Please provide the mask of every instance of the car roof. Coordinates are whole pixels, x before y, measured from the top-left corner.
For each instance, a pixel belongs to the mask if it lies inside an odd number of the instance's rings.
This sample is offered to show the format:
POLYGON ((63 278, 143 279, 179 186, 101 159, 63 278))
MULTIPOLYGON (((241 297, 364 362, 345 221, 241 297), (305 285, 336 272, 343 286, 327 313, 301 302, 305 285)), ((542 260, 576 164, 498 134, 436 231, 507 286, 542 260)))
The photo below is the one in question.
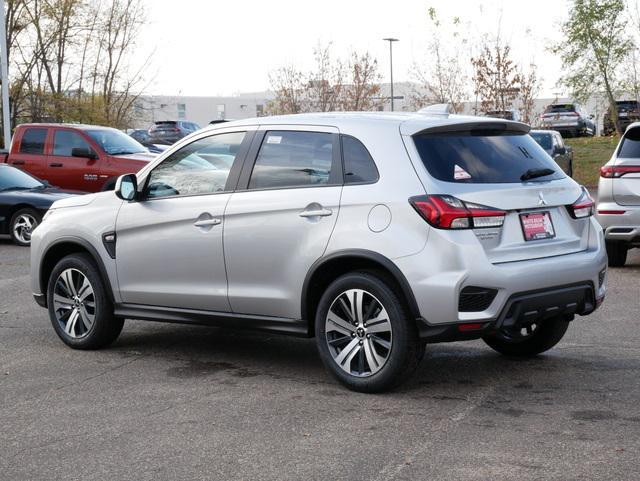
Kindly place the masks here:
POLYGON ((528 131, 530 127, 525 124, 508 120, 450 114, 440 114, 424 112, 328 112, 324 113, 306 113, 252 118, 205 126, 203 131, 225 129, 236 126, 283 125, 320 126, 335 127, 341 130, 356 126, 361 127, 368 125, 372 127, 386 126, 399 129, 402 134, 411 135, 432 128, 469 124, 505 124, 518 131, 528 131))
POLYGON ((82 130, 118 130, 111 127, 96 125, 83 124, 63 123, 24 123, 26 124, 21 124, 17 127, 26 128, 39 128, 61 127, 82 130))

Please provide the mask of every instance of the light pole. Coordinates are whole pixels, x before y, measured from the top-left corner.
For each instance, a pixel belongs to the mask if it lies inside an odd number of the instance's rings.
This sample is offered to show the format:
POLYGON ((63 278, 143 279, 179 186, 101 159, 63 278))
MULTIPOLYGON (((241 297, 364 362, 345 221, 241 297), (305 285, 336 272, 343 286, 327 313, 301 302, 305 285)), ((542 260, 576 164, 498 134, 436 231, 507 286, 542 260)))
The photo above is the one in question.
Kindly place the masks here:
POLYGON ((10 131, 9 94, 8 67, 6 33, 5 10, 5 0, 0 0, 0 75, 1 85, 3 129, 4 147, 7 151, 10 147, 11 136, 10 131))
POLYGON ((390 37, 382 39, 389 42, 390 54, 390 87, 391 107, 391 111, 394 111, 394 102, 393 79, 393 61, 392 50, 393 42, 399 41, 399 39, 390 37))

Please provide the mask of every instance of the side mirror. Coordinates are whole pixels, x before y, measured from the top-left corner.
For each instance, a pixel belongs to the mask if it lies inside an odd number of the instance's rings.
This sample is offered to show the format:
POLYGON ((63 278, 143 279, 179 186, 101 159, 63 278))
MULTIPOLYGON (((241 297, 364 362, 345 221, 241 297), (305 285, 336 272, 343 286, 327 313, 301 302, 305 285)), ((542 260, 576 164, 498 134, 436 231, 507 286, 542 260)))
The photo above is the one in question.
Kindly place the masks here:
POLYGON ((92 159, 96 159, 97 155, 89 148, 79 147, 75 147, 77 148, 72 148, 71 155, 72 157, 76 157, 92 159))
POLYGON ((564 147, 557 147, 556 150, 556 154, 561 155, 565 155, 566 153, 566 148, 564 147))
POLYGON ((130 201, 134 200, 136 198, 137 190, 137 179, 135 174, 124 174, 117 179, 115 186, 115 192, 118 197, 123 200, 130 201))

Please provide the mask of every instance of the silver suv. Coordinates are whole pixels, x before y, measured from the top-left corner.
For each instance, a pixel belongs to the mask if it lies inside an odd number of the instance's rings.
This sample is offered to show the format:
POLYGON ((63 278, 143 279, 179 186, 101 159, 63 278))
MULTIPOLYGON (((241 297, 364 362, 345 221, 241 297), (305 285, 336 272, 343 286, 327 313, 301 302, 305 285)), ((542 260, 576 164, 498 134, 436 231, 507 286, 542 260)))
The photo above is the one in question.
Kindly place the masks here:
POLYGON ((521 123, 485 118, 419 114, 344 113, 268 117, 212 126, 182 140, 136 174, 120 177, 115 191, 57 201, 33 235, 31 273, 34 298, 48 310, 54 330, 67 345, 80 349, 100 348, 116 340, 127 318, 253 328, 315 338, 321 359, 335 378, 354 390, 372 392, 391 388, 409 376, 423 357, 426 343, 482 338, 491 348, 510 356, 533 356, 558 344, 574 316, 592 313, 605 296, 606 256, 602 231, 592 216, 593 201, 528 135, 529 127, 521 123))
POLYGON ((630 125, 621 139, 610 160, 601 168, 598 193, 597 217, 605 232, 606 246, 610 266, 620 267, 625 264, 628 250, 634 247, 640 247, 640 121, 630 125))

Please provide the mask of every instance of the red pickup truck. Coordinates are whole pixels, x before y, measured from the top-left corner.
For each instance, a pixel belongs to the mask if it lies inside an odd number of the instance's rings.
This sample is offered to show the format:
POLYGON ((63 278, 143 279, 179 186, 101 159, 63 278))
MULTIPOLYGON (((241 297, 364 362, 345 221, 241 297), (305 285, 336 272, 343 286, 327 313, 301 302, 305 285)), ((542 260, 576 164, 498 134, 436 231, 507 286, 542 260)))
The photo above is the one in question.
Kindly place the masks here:
POLYGON ((91 192, 95 192, 112 188, 118 175, 137 172, 156 156, 131 137, 116 129, 98 126, 67 124, 23 124, 16 127, 10 151, 0 161, 17 167, 60 188, 91 192))

